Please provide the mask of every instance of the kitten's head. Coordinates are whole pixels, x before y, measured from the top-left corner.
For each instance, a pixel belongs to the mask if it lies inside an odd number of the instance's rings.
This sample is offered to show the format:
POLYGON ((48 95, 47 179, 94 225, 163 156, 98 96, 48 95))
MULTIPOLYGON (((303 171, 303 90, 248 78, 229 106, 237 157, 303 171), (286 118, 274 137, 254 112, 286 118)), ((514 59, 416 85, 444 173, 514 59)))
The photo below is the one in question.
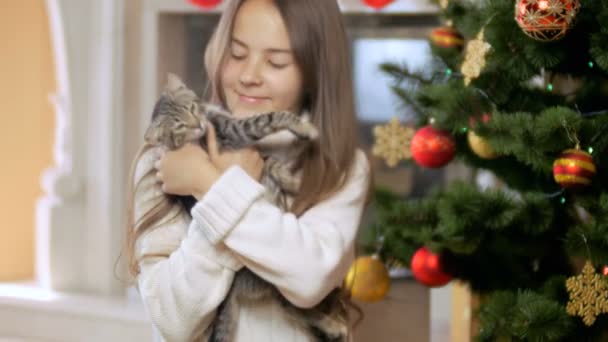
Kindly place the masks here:
POLYGON ((172 149, 178 148, 187 142, 198 140, 204 135, 206 126, 206 121, 200 110, 198 96, 182 82, 180 78, 173 74, 169 74, 167 83, 162 94, 156 104, 152 116, 152 121, 145 134, 145 139, 149 144, 156 145, 163 145, 172 149))

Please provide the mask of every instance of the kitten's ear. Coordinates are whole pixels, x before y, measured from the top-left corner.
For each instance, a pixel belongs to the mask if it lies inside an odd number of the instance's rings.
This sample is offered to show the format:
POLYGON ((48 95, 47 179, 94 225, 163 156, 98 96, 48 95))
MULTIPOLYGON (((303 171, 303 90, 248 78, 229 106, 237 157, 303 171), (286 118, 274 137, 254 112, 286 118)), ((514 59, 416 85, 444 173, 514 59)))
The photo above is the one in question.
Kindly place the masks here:
POLYGON ((178 90, 176 89, 184 88, 185 86, 184 82, 176 75, 172 73, 168 73, 167 80, 167 89, 171 91, 178 90))
POLYGON ((171 137, 171 141, 173 145, 172 147, 177 148, 181 147, 185 143, 184 134, 175 134, 175 132, 172 132, 171 137))

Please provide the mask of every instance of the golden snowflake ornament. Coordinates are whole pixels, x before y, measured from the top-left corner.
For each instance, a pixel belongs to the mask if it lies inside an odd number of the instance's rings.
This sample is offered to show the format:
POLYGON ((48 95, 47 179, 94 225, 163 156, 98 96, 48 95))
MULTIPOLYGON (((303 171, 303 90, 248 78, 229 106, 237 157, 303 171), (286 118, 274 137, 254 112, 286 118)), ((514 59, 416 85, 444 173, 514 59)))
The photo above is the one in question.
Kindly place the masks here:
POLYGON ((605 280, 601 275, 597 274, 591 262, 587 261, 580 275, 571 277, 566 280, 566 287, 569 293, 570 300, 567 304, 566 309, 567 313, 572 316, 578 316, 582 317, 583 321, 587 326, 591 326, 595 321, 597 316, 603 313, 608 313, 608 287, 605 280))
POLYGON ((374 127, 373 131, 375 138, 375 143, 372 150, 373 155, 384 158, 386 164, 390 167, 395 167, 399 161, 407 159, 411 157, 411 152, 409 146, 415 130, 413 128, 401 125, 397 117, 393 117, 386 125, 374 127))
POLYGON ((464 76, 465 85, 469 85, 471 81, 479 76, 486 64, 486 56, 492 47, 484 39, 484 28, 478 34, 475 39, 467 43, 465 54, 465 59, 461 67, 461 71, 464 76))

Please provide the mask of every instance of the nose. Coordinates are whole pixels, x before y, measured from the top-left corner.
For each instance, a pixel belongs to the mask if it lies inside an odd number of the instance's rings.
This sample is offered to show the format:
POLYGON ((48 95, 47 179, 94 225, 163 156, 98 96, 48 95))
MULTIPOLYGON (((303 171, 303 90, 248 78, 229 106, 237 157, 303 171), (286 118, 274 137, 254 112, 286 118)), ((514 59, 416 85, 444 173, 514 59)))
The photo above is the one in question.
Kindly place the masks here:
POLYGON ((261 63, 257 61, 253 60, 249 60, 244 66, 240 75, 239 80, 243 86, 250 86, 259 85, 262 83, 261 68, 261 63))

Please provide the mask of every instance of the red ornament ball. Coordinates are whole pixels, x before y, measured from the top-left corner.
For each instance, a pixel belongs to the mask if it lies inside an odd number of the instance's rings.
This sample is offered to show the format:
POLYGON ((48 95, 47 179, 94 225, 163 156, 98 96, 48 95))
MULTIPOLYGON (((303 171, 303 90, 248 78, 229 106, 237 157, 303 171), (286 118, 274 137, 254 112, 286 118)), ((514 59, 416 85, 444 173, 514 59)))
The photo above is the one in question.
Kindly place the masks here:
POLYGON ((375 9, 380 9, 386 6, 394 1, 395 0, 363 0, 363 1, 366 5, 375 9))
POLYGON ((452 277, 443 270, 443 268, 440 256, 431 252, 426 247, 422 247, 416 251, 411 260, 411 269, 414 276, 420 283, 430 287, 438 287, 449 283, 452 277))
POLYGON ((553 164, 553 172, 555 181, 564 188, 571 189, 578 189, 590 184, 593 176, 596 174, 596 167, 590 154, 578 149, 569 149, 562 152, 558 159, 555 160, 553 164))
POLYGON ((608 276, 608 266, 603 266, 602 270, 602 274, 605 276, 608 276))
POLYGON ((450 26, 446 26, 433 29, 430 36, 431 42, 437 47, 449 49, 453 48, 459 50, 463 48, 464 44, 464 37, 454 28, 450 26))
POLYGON ((223 1, 221 0, 188 0, 190 3, 199 7, 206 9, 210 9, 215 7, 221 3, 223 1))
POLYGON ((563 38, 574 19, 579 8, 579 0, 517 0, 515 6, 515 18, 518 24, 525 34, 536 40, 545 41, 551 41, 563 38))
POLYGON ((455 143, 453 138, 448 131, 436 129, 430 125, 428 125, 418 130, 412 139, 410 146, 413 158, 419 165, 430 168, 436 168, 441 167, 450 162, 453 158, 455 154, 455 143))

